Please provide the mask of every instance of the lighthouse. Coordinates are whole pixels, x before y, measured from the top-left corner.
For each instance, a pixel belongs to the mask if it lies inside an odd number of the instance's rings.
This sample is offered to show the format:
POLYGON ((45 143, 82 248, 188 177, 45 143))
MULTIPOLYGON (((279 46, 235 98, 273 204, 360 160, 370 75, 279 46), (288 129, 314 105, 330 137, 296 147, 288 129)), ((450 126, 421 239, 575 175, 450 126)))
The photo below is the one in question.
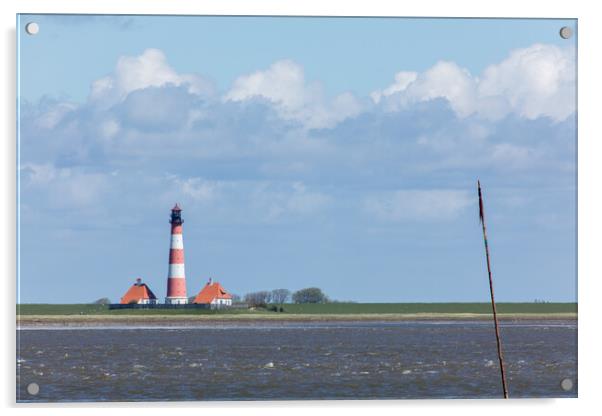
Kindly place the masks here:
POLYGON ((170 225, 171 223, 171 236, 167 290, 167 295, 165 301, 166 304, 184 304, 188 303, 186 288, 184 256, 182 232, 182 227, 183 221, 181 217, 181 209, 177 202, 171 211, 170 225))

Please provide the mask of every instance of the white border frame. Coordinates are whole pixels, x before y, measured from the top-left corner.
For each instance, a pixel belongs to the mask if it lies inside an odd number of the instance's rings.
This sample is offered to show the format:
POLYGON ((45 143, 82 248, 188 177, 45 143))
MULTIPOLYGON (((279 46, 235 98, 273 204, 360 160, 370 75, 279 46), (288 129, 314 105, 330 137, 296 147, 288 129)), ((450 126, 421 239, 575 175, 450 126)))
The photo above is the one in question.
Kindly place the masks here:
POLYGON ((195 412, 191 408, 200 407, 214 414, 229 414, 233 412, 268 415, 345 412, 350 415, 362 415, 374 409, 382 414, 397 414, 401 411, 453 415, 500 415, 518 411, 545 412, 550 415, 565 415, 570 412, 587 412, 598 407, 601 365, 598 356, 600 347, 598 298, 602 269, 597 261, 602 208, 600 160, 602 137, 599 120, 600 107, 596 93, 601 92, 599 79, 602 69, 599 42, 602 37, 602 16, 595 8, 596 2, 557 1, 529 2, 522 0, 506 0, 494 2, 467 0, 422 0, 414 2, 393 2, 385 0, 291 0, 287 1, 269 0, 192 1, 188 0, 107 0, 100 1, 39 0, 5 0, 0 2, 3 39, 2 66, 3 96, 0 102, 1 125, 5 128, 2 143, 2 188, 0 262, 4 266, 2 300, 4 338, 1 344, 4 371, 1 380, 2 407, 13 407, 6 414, 12 414, 19 408, 35 413, 50 415, 81 414, 80 407, 85 407, 87 414, 106 415, 107 409, 116 414, 130 414, 143 408, 146 415, 164 414, 169 407, 177 407, 186 412, 195 412), (281 15, 479 17, 511 17, 578 18, 579 32, 579 123, 578 170, 579 202, 578 206, 579 332, 579 399, 516 400, 506 403, 496 400, 347 401, 281 402, 222 402, 90 404, 30 405, 15 405, 15 373, 16 225, 16 133, 15 129, 16 111, 16 34, 15 29, 16 13, 70 13, 281 15))

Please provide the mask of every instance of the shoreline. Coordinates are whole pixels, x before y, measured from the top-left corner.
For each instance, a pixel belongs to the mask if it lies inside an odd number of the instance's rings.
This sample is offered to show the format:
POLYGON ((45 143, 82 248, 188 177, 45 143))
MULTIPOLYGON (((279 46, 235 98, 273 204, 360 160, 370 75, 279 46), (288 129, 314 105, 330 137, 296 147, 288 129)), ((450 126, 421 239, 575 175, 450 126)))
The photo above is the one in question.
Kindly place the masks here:
MULTIPOLYGON (((492 319, 492 314, 464 313, 383 313, 381 314, 239 314, 209 315, 64 315, 17 315, 16 323, 18 329, 64 326, 69 327, 85 327, 130 326, 134 327, 142 325, 151 327, 155 326, 184 325, 193 327, 197 324, 207 325, 213 323, 267 323, 340 322, 360 321, 368 322, 439 321, 453 321, 472 320, 483 321, 492 319)), ((498 314, 499 321, 563 320, 577 320, 577 313, 512 313, 498 314)))

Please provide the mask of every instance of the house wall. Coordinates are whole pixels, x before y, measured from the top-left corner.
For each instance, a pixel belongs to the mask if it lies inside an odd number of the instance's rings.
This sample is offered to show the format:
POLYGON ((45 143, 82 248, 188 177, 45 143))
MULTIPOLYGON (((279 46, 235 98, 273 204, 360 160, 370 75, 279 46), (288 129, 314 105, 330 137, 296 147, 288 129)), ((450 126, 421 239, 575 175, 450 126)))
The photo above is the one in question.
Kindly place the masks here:
POLYGON ((232 300, 230 299, 225 299, 215 298, 211 303, 211 305, 218 306, 231 306, 232 304, 232 300))

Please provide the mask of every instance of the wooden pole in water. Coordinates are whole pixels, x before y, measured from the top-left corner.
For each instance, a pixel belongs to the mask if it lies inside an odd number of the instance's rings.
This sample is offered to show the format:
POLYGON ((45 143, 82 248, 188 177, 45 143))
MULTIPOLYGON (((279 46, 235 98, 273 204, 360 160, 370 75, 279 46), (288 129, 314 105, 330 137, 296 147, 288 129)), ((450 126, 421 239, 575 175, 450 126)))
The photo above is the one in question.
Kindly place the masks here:
POLYGON ((494 293, 491 268, 490 263, 490 258, 487 238, 483 200, 480 182, 478 179, 479 212, 479 216, 482 227, 486 257, 486 261, 487 265, 492 306, 496 338, 498 356, 500 368, 504 398, 509 398, 506 380, 503 356, 500 337, 494 293))

